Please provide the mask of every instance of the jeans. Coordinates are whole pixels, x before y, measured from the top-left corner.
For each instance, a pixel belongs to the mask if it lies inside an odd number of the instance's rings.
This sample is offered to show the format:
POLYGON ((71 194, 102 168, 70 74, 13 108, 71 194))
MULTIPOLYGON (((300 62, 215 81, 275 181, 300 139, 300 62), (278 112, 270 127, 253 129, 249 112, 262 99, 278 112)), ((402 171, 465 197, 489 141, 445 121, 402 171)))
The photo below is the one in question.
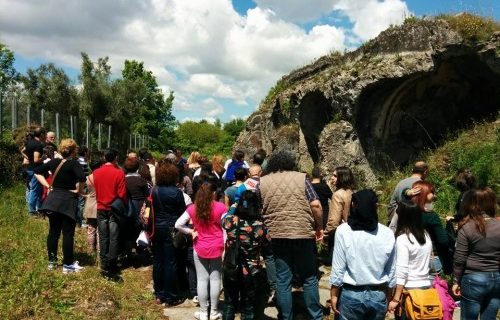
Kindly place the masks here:
POLYGON ((293 320, 292 283, 293 273, 296 269, 303 283, 303 291, 305 303, 310 319, 323 320, 323 313, 319 298, 316 257, 315 252, 315 243, 314 239, 272 239, 272 247, 275 259, 277 280, 276 287, 278 309, 281 315, 280 319, 289 320, 293 320))
POLYGON ((228 276, 223 276, 224 292, 224 301, 223 320, 234 320, 236 311, 239 304, 241 315, 241 320, 263 319, 265 304, 261 299, 263 296, 266 301, 262 284, 265 283, 263 271, 259 271, 254 274, 243 275, 240 271, 237 279, 233 279, 228 276))
POLYGON ((192 245, 189 245, 187 249, 187 253, 186 264, 188 277, 189 289, 189 293, 191 298, 198 295, 197 292, 197 279, 196 270, 194 262, 194 250, 192 245))
POLYGON ((218 308, 218 301, 220 293, 221 283, 222 257, 207 259, 199 257, 194 250, 194 261, 196 269, 197 279, 197 290, 200 307, 200 313, 207 314, 210 299, 211 312, 216 312, 218 308))
POLYGON ((153 265, 153 279, 156 298, 161 300, 162 302, 171 303, 178 299, 179 287, 178 289, 177 269, 175 249, 174 249, 170 233, 169 228, 157 228, 152 243, 153 265))
POLYGON ((43 190, 41 183, 37 180, 32 170, 26 170, 27 175, 28 187, 26 195, 26 198, 28 206, 29 214, 32 215, 41 207, 41 201, 43 190))
POLYGON ((117 261, 119 249, 119 243, 118 239, 119 235, 119 230, 118 221, 111 211, 105 210, 97 210, 97 218, 99 242, 101 266, 101 269, 106 272, 113 273, 118 273, 117 261))
POLYGON ((264 258, 266 270, 267 281, 271 290, 276 290, 276 266, 271 244, 267 245, 269 246, 264 247, 262 254, 264 258))
POLYGON ((431 285, 432 283, 436 275, 437 275, 442 271, 443 267, 440 258, 436 255, 432 255, 434 256, 431 256, 429 264, 429 280, 431 281, 431 285))
POLYGON ((70 265, 74 263, 74 256, 73 252, 74 248, 74 236, 76 224, 76 221, 63 214, 53 212, 48 214, 49 222, 49 233, 47 239, 47 244, 48 258, 50 262, 57 262, 58 241, 62 230, 63 240, 62 246, 63 252, 63 264, 70 265))
POLYGON ((361 287, 360 289, 343 288, 340 295, 339 319, 344 320, 360 320, 364 319, 369 320, 384 320, 387 309, 387 302, 386 295, 384 291, 369 290, 361 287))
POLYGON ((495 320, 499 309, 500 301, 500 272, 476 272, 463 275, 461 282, 461 320, 472 319, 477 319, 479 314, 480 320, 495 320))

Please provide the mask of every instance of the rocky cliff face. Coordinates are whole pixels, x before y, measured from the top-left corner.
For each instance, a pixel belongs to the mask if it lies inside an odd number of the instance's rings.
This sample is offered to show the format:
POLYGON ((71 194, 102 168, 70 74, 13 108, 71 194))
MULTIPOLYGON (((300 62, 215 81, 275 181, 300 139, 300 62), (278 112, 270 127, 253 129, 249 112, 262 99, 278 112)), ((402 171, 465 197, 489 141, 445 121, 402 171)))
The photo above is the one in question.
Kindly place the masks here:
POLYGON ((235 146, 250 155, 261 147, 269 153, 276 149, 287 148, 297 151, 301 170, 309 171, 314 164, 319 164, 328 175, 338 166, 349 166, 355 171, 362 185, 376 186, 378 174, 406 164, 425 149, 436 147, 445 135, 464 127, 472 121, 497 116, 500 105, 500 33, 493 33, 487 41, 472 44, 466 41, 443 20, 436 19, 422 20, 415 19, 397 27, 391 27, 355 51, 343 55, 337 54, 322 57, 312 64, 284 76, 271 91, 258 110, 249 117, 246 128, 240 135, 235 146))

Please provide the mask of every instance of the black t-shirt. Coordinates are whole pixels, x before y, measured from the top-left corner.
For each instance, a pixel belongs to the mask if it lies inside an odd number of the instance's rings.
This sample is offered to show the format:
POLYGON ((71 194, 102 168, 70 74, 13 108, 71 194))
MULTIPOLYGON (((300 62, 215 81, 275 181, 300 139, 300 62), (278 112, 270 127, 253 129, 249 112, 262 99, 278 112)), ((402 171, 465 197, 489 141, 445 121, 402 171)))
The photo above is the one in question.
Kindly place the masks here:
MULTIPOLYGON (((77 182, 86 182, 86 177, 82 168, 82 167, 76 159, 67 159, 60 169, 55 179, 52 183, 52 187, 55 188, 69 190, 75 190, 77 182)), ((34 171, 37 174, 41 174, 45 175, 50 171, 53 175, 63 159, 53 159, 46 163, 35 168, 34 171)))
POLYGON ((147 181, 139 175, 128 175, 125 177, 126 183, 126 187, 129 197, 133 200, 144 200, 149 194, 149 189, 147 181))
POLYGON ((322 206, 324 212, 328 212, 329 207, 328 202, 329 198, 330 200, 333 194, 329 186, 323 181, 319 182, 321 183, 312 183, 312 185, 318 196, 322 206))
POLYGON ((40 153, 40 158, 42 157, 43 153, 44 144, 41 142, 35 139, 30 139, 26 145, 26 148, 25 153, 28 157, 29 162, 28 169, 32 170, 37 167, 42 163, 34 163, 34 155, 35 151, 40 153))

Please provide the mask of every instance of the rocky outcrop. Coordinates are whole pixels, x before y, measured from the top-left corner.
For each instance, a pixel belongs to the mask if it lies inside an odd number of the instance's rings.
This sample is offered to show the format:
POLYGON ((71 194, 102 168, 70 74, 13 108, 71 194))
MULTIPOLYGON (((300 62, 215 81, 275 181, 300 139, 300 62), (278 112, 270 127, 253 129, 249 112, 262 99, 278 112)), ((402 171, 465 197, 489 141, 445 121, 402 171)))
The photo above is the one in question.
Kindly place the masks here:
POLYGON ((377 185, 377 175, 408 163, 424 150, 436 147, 446 135, 464 127, 473 121, 497 116, 500 105, 500 33, 495 33, 486 42, 469 44, 443 20, 435 19, 420 20, 412 19, 401 26, 390 28, 355 51, 344 54, 333 54, 319 58, 315 63, 297 70, 283 77, 254 114, 248 118, 246 128, 240 135, 234 147, 252 154, 261 147, 269 153, 276 149, 287 148, 297 152, 302 170, 308 170, 315 164, 319 164, 328 175, 338 166, 349 166, 356 172, 362 185, 372 186, 377 185))

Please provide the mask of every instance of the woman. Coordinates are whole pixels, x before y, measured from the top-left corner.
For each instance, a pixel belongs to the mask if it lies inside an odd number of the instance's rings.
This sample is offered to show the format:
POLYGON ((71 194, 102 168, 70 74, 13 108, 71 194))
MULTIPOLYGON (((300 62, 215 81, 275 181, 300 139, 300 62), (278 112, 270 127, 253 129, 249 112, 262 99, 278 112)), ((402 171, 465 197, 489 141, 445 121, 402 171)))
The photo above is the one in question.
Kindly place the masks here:
POLYGON ((327 242, 328 240, 329 258, 328 262, 331 262, 332 254, 333 252, 334 236, 336 228, 343 222, 347 222, 350 211, 351 198, 355 184, 353 173, 348 167, 337 167, 334 171, 332 175, 335 179, 335 184, 336 190, 333 194, 329 210, 328 219, 324 233, 327 242))
POLYGON ((220 155, 214 155, 212 159, 212 164, 214 173, 216 173, 221 179, 225 172, 224 163, 224 157, 220 155))
POLYGON ((478 315, 481 320, 495 320, 498 312, 500 303, 500 274, 499 270, 500 252, 500 221, 495 216, 496 195, 490 188, 471 190, 465 194, 462 205, 464 213, 469 216, 468 222, 459 230, 457 240, 454 258, 454 283, 452 290, 455 295, 461 297, 461 319, 478 319, 478 315))
POLYGON ((177 266, 176 262, 172 236, 175 222, 186 208, 183 193, 176 185, 178 181, 178 171, 175 165, 171 164, 164 164, 156 168, 156 185, 152 191, 153 208, 154 216, 153 224, 154 235, 152 241, 153 267, 153 278, 156 301, 158 304, 165 303, 166 306, 172 306, 177 305, 183 302, 179 295, 177 276, 177 266))
MULTIPOLYGON (((412 186, 412 190, 419 190, 419 193, 411 197, 411 201, 418 205, 423 213, 422 218, 424 227, 432 240, 434 254, 431 260, 431 274, 437 274, 443 270, 447 274, 451 273, 452 266, 451 263, 452 258, 448 251, 450 246, 451 245, 447 234, 442 224, 439 215, 434 210, 434 206, 433 202, 435 198, 435 191, 434 187, 431 183, 424 181, 417 181, 412 186)), ((407 194, 412 191, 406 190, 402 193, 407 194)))
POLYGON ((57 267, 57 256, 58 242, 61 232, 63 236, 63 273, 69 273, 81 271, 83 269, 74 258, 73 248, 78 206, 78 195, 83 193, 83 184, 86 179, 83 169, 76 159, 77 145, 73 139, 65 139, 60 142, 59 151, 64 159, 54 159, 36 168, 34 171, 36 179, 45 187, 49 189, 49 193, 41 208, 49 217, 49 233, 47 239, 47 248, 49 261, 47 269, 52 270, 57 267), (44 177, 49 171, 52 172, 52 182, 50 185, 44 177))
POLYGON ((200 153, 196 151, 195 151, 191 153, 187 161, 188 170, 187 174, 192 178, 194 174, 201 166, 200 162, 199 162, 201 157, 200 153))
POLYGON ((221 273, 222 265, 222 255, 224 248, 223 234, 221 224, 221 218, 226 212, 226 208, 223 203, 215 201, 217 186, 217 178, 211 174, 201 185, 197 192, 194 205, 189 206, 186 211, 176 223, 177 228, 182 232, 192 236, 194 249, 194 256, 197 278, 197 289, 200 308, 194 315, 197 319, 210 319, 212 320, 221 319, 222 315, 218 310, 218 300, 220 292, 221 273), (190 218, 193 223, 193 228, 186 226, 190 218), (208 316, 209 296, 211 312, 208 316), (210 294, 207 293, 210 286, 210 294))
POLYGON ((393 297, 388 307, 388 312, 394 312, 401 302, 403 289, 428 289, 431 285, 429 278, 429 264, 432 251, 432 245, 430 237, 424 227, 422 217, 422 211, 418 205, 404 199, 398 206, 397 211, 398 217, 396 233, 396 289, 393 297))
POLYGON ((262 269, 262 262, 260 258, 263 254, 263 250, 268 247, 270 238, 267 229, 261 220, 260 209, 260 205, 257 194, 251 190, 246 190, 241 196, 238 206, 233 206, 223 220, 222 225, 227 233, 226 250, 232 249, 237 239, 239 239, 239 258, 240 262, 237 270, 224 270, 224 275, 223 279, 224 287, 224 320, 234 320, 236 311, 240 306, 241 316, 242 320, 260 319, 263 315, 263 303, 256 303, 256 300, 262 300, 265 295, 260 289, 265 281, 265 275, 262 269), (254 305, 261 307, 255 309, 254 305))
MULTIPOLYGON (((90 250, 93 252, 99 251, 98 243, 99 243, 97 228, 97 202, 94 184, 94 178, 92 174, 86 177, 87 193, 85 201, 84 212, 83 216, 86 220, 87 226, 87 244, 90 250)), ((92 172, 102 166, 105 162, 99 160, 91 163, 90 168, 92 172)))
POLYGON ((125 179, 127 194, 129 201, 129 211, 132 213, 131 220, 121 225, 122 240, 124 245, 125 254, 130 253, 131 249, 135 246, 135 241, 140 233, 141 225, 139 222, 139 212, 143 205, 145 199, 150 193, 148 182, 143 178, 142 178, 138 172, 140 165, 138 158, 128 158, 125 161, 123 167, 125 171, 125 179))
POLYGON ((322 206, 323 212, 323 229, 325 229, 328 221, 329 206, 329 202, 333 195, 332 191, 328 185, 322 178, 321 169, 318 167, 314 167, 311 173, 312 178, 311 183, 319 198, 322 206))

